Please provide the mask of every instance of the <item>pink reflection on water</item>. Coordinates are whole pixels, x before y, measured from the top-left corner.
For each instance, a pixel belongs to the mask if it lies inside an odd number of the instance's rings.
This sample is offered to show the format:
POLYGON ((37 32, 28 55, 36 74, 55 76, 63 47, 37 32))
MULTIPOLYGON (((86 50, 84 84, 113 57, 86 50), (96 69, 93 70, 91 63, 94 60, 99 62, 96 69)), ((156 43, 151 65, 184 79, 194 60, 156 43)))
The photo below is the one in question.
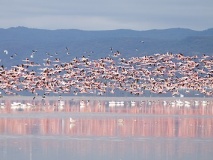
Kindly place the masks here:
POLYGON ((85 136, 116 137, 183 137, 212 138, 213 136, 213 118, 198 118, 184 117, 180 118, 176 117, 145 117, 123 118, 123 122, 118 122, 118 119, 114 117, 100 118, 87 118, 79 117, 75 122, 71 123, 69 118, 12 118, 0 118, 0 134, 3 135, 55 135, 78 136, 85 136))
POLYGON ((189 101, 187 101, 187 105, 190 102, 192 106, 180 106, 178 101, 170 101, 166 103, 163 101, 138 101, 132 102, 124 101, 122 106, 120 101, 118 105, 110 106, 108 101, 90 100, 82 100, 78 101, 74 100, 58 101, 60 100, 42 101, 22 100, 18 102, 18 108, 12 108, 14 101, 5 100, 0 103, 5 105, 1 108, 1 112, 4 116, 4 118, 0 118, 0 134, 19 135, 55 135, 78 136, 92 136, 125 137, 192 137, 209 138, 213 137, 213 117, 212 119, 213 111, 212 102, 210 101, 204 105, 203 101, 197 102, 199 105, 189 101), (38 115, 41 113, 47 113, 47 115, 51 115, 53 113, 75 113, 79 115, 75 119, 71 121, 71 116, 66 117, 60 116, 51 117, 41 116, 37 118, 33 116, 38 115), (83 116, 87 113, 91 113, 91 117, 83 116), (100 113, 104 116, 95 116, 100 113), (22 115, 22 117, 16 117, 16 115, 22 115), (172 103, 177 102, 175 106, 172 103), (9 115, 12 117, 7 117, 9 115))
POLYGON ((46 101, 38 101, 22 100, 20 105, 28 103, 33 105, 31 107, 12 109, 11 105, 14 101, 1 100, 4 105, 0 111, 0 137, 1 158, 5 160, 18 158, 23 160, 28 159, 73 159, 86 159, 89 157, 92 159, 143 159, 151 160, 156 159, 194 159, 198 157, 198 159, 207 159, 211 157, 211 150, 213 146, 212 140, 213 138, 213 111, 212 102, 204 103, 201 101, 194 103, 190 101, 190 106, 170 101, 166 103, 163 101, 136 101, 133 103, 125 100, 124 105, 109 105, 109 101, 103 101, 87 100, 81 101, 66 100, 61 103, 59 100, 46 101))
POLYGON ((178 100, 170 100, 166 101, 162 100, 152 100, 130 101, 118 101, 112 106, 109 101, 99 100, 52 100, 5 100, 0 99, 1 104, 0 113, 16 113, 45 112, 49 113, 54 112, 64 112, 95 113, 116 113, 139 114, 170 115, 200 115, 198 116, 205 115, 213 115, 213 100, 183 100, 176 99, 178 100), (17 103, 19 105, 13 105, 17 103))

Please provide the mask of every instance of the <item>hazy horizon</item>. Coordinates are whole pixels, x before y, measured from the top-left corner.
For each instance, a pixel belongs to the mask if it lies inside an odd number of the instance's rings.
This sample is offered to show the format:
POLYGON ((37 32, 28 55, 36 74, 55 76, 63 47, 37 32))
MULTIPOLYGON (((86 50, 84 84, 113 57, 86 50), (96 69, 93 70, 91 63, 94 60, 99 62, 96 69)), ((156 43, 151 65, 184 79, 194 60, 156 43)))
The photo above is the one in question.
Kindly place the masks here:
POLYGON ((203 31, 213 29, 213 26, 205 29, 198 30, 190 28, 178 27, 168 28, 156 29, 158 28, 153 28, 141 30, 133 29, 124 28, 112 29, 102 29, 90 30, 84 29, 72 28, 62 29, 64 28, 53 29, 39 28, 35 27, 19 26, 12 26, 8 27, 0 27, 0 29, 6 29, 21 28, 31 29, 44 30, 56 31, 57 30, 72 30, 87 31, 106 31, 121 30, 125 30, 140 31, 147 31, 162 30, 166 30, 179 29, 183 29, 195 31, 203 31))

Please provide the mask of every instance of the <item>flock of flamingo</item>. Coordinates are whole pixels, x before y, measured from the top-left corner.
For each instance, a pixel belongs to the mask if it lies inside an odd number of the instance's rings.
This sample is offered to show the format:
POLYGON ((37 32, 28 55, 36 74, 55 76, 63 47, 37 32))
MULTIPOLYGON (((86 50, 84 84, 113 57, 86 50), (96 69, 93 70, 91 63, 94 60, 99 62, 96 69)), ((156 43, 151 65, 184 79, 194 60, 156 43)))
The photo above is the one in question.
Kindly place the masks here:
POLYGON ((206 96, 212 96, 213 78, 213 56, 202 55, 186 56, 181 53, 173 54, 174 53, 155 54, 148 56, 125 58, 122 57, 120 52, 118 51, 106 57, 93 60, 85 56, 78 58, 67 59, 67 62, 63 62, 56 56, 49 56, 40 64, 33 61, 37 51, 34 51, 29 58, 24 59, 22 64, 12 66, 7 68, 3 65, 0 66, 0 89, 3 95, 20 95, 27 92, 32 93, 35 97, 39 95, 69 95, 90 94, 101 95, 114 94, 117 92, 127 92, 132 95, 136 95, 141 96, 147 91, 156 95, 168 93, 172 96, 180 96, 180 90, 184 92, 185 95, 193 92, 206 96))

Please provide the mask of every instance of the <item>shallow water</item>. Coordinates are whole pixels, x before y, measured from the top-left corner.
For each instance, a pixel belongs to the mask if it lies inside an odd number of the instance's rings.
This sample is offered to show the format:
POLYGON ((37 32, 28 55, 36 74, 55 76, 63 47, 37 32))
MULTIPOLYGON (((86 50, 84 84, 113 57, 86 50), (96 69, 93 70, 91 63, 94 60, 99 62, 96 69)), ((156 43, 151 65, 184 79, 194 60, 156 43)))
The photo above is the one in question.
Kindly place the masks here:
POLYGON ((15 160, 19 159, 26 160, 35 160, 39 159, 52 160, 56 160, 61 159, 66 160, 70 159, 109 160, 127 160, 131 159, 140 160, 171 160, 211 160, 213 156, 212 150, 213 146, 213 101, 204 99, 195 100, 193 99, 155 99, 131 101, 99 100, 62 100, 35 100, 29 99, 21 100, 9 99, 11 100, 0 99, 1 104, 0 117, 0 160, 15 160))

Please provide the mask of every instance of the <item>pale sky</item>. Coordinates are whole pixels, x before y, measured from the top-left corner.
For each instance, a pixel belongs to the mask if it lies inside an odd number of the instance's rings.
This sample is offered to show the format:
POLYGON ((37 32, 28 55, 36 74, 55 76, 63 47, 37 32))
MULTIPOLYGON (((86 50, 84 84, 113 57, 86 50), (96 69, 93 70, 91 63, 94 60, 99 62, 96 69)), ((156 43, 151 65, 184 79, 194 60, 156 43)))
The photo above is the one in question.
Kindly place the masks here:
POLYGON ((0 28, 7 28, 21 26, 32 28, 47 29, 70 29, 93 30, 102 30, 125 29, 142 30, 176 28, 187 28, 195 30, 204 30, 209 28, 213 28, 213 0, 0 0, 0 28))

